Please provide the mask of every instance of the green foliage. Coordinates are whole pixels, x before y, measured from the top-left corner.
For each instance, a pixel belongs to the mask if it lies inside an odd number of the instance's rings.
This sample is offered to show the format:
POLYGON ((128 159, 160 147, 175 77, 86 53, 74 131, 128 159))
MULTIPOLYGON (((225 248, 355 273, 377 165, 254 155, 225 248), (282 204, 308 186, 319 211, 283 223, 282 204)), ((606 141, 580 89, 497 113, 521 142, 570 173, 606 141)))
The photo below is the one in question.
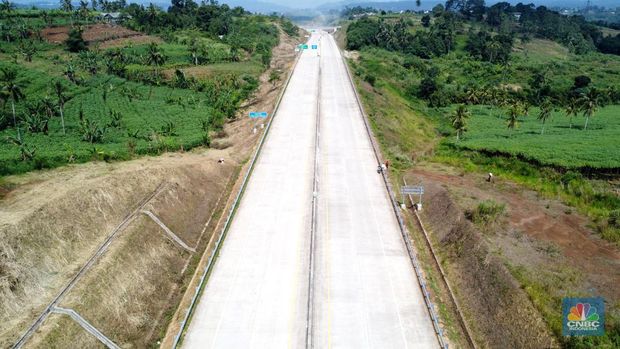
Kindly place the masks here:
POLYGON ((87 50, 87 45, 86 41, 82 38, 82 29, 74 28, 69 32, 68 37, 65 41, 66 46, 68 51, 73 52, 79 52, 87 50))
POLYGON ((547 127, 544 136, 540 136, 540 123, 533 118, 518 118, 521 125, 520 130, 513 132, 506 130, 502 121, 497 119, 495 109, 486 107, 474 107, 467 139, 459 142, 457 146, 461 148, 517 156, 538 163, 572 169, 588 168, 597 169, 612 169, 620 167, 620 155, 617 151, 619 144, 620 121, 616 116, 620 111, 620 106, 610 106, 600 111, 597 115, 597 122, 587 131, 583 130, 584 126, 569 128, 569 120, 562 118, 558 111, 551 111, 546 122, 547 127))
POLYGON ((110 121, 108 125, 108 127, 113 128, 121 128, 122 124, 122 121, 123 117, 121 113, 120 112, 111 110, 110 113, 111 120, 110 121))
POLYGON ((471 220, 474 223, 482 226, 486 226, 498 222, 499 218, 505 213, 505 205, 497 203, 492 200, 487 200, 479 203, 477 207, 471 210, 466 213, 467 218, 471 220))
POLYGON ((281 17, 280 20, 280 25, 284 32, 288 35, 292 37, 298 37, 299 35, 299 27, 298 27, 285 17, 281 17))
POLYGON ((483 30, 476 32, 470 30, 465 48, 470 55, 478 59, 494 63, 504 63, 508 61, 513 47, 513 43, 514 39, 511 35, 505 34, 492 35, 488 32, 483 30))
POLYGON ((80 131, 82 134, 82 140, 91 143, 102 143, 105 135, 107 131, 107 126, 102 126, 96 122, 91 120, 87 118, 83 118, 80 123, 80 131))

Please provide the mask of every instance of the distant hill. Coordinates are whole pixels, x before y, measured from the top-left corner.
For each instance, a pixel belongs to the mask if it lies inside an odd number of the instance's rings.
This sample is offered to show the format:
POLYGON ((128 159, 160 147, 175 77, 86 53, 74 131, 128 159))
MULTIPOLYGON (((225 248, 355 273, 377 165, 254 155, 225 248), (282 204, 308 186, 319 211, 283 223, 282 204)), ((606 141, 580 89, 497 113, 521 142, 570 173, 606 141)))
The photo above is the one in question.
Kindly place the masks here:
MULTIPOLYGON (((381 10, 390 11, 413 10, 428 10, 438 4, 444 4, 446 0, 421 0, 421 7, 416 6, 416 1, 374 1, 344 0, 346 1, 328 2, 316 7, 321 10, 330 10, 335 9, 339 10, 348 7, 362 6, 363 7, 372 7, 381 10)), ((582 8, 586 6, 587 0, 503 0, 514 5, 520 2, 525 3, 533 3, 537 6, 543 5, 549 7, 567 7, 582 8)), ((620 0, 592 0, 592 5, 603 7, 613 8, 620 7, 620 0)), ((488 6, 501 1, 499 0, 486 0, 487 7, 488 6)))
MULTIPOLYGON (((227 4, 231 7, 235 7, 240 6, 247 10, 247 11, 268 14, 273 12, 284 13, 291 9, 286 6, 268 2, 249 0, 220 0, 219 4, 227 4)), ((28 8, 34 6, 38 8, 44 9, 59 8, 59 0, 13 0, 12 2, 21 8, 28 8)), ((138 3, 146 5, 152 3, 163 9, 167 9, 170 5, 170 0, 127 0, 128 3, 138 3)), ((80 2, 79 1, 73 0, 72 2, 76 5, 80 2)), ((195 2, 200 3, 200 0, 195 2)))
POLYGON ((275 12, 279 13, 283 13, 289 11, 290 9, 289 7, 269 2, 256 1, 252 0, 220 0, 219 3, 222 4, 227 4, 232 7, 240 6, 247 10, 251 12, 269 14, 275 12))

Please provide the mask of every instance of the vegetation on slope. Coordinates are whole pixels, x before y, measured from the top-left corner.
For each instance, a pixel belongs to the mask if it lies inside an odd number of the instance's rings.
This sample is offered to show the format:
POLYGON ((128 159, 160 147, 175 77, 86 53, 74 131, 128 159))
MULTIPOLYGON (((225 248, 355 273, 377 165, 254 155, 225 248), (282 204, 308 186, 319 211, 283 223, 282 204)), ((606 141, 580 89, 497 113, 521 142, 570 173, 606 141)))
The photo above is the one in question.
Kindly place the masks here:
MULTIPOLYGON (((577 18, 563 17, 545 9, 538 9, 524 17, 516 18, 514 8, 504 4, 499 14, 501 24, 488 23, 490 12, 499 8, 481 8, 485 16, 468 15, 456 7, 447 12, 443 6, 436 7, 430 15, 395 14, 363 16, 350 24, 346 30, 347 47, 358 52, 348 52, 352 69, 375 132, 397 173, 408 169, 416 162, 423 159, 447 163, 467 171, 490 172, 537 190, 544 197, 559 199, 589 216, 596 232, 609 241, 620 244, 620 230, 615 218, 620 210, 620 199, 614 191, 614 181, 620 168, 618 153, 620 127, 615 117, 619 110, 620 60, 617 56, 601 53, 597 27, 577 18), (567 38, 578 37, 581 44, 568 44, 567 38), (544 13, 543 19, 536 14, 544 13)), ((543 314, 565 348, 614 347, 620 335, 615 318, 610 318, 607 335, 599 338, 561 338, 554 320, 543 314)))
POLYGON ((97 20, 98 13, 89 8, 67 8, 68 4, 60 10, 44 11, 5 9, 0 18, 0 63, 2 86, 0 97, 0 175, 53 167, 68 163, 95 160, 127 159, 137 154, 149 154, 210 144, 211 133, 218 131, 228 119, 235 118, 238 107, 258 88, 258 76, 270 65, 272 48, 279 42, 279 25, 295 35, 298 28, 283 18, 250 15, 241 9, 210 3, 199 5, 191 1, 176 2, 165 12, 153 6, 147 8, 133 4, 114 8, 123 12, 125 26, 161 36, 149 36, 114 25, 82 26, 97 20), (53 26, 71 24, 65 43, 50 43, 43 38, 58 32, 67 32, 66 28, 53 26))

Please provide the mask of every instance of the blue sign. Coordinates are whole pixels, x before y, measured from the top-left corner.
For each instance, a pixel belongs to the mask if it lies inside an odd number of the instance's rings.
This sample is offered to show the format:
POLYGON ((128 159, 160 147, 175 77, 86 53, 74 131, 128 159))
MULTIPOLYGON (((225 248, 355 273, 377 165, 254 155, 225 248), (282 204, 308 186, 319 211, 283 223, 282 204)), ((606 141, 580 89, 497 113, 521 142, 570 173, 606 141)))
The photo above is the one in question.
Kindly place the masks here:
POLYGON ((318 45, 312 45, 312 49, 314 50, 318 49, 318 45))
POLYGON ((562 314, 563 336, 602 336, 605 332, 605 315, 603 298, 598 297, 596 298, 564 298, 562 302, 562 314))
POLYGON ((268 113, 266 112, 250 112, 249 115, 250 118, 266 118, 268 117, 268 113))

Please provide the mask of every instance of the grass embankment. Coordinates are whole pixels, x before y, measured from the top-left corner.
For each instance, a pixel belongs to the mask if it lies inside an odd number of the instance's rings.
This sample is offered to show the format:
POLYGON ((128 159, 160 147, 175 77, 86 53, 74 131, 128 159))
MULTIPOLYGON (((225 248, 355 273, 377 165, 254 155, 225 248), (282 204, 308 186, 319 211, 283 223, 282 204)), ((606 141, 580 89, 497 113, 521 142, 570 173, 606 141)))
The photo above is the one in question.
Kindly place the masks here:
MULTIPOLYGON (((509 65, 499 65, 472 60, 463 52, 464 35, 457 35, 457 49, 448 55, 430 60, 375 48, 366 48, 354 54, 350 62, 362 99, 385 156, 393 162, 395 179, 419 160, 446 163, 467 172, 484 173, 489 172, 537 191, 544 197, 559 200, 587 215, 591 220, 595 231, 608 241, 620 244, 620 200, 609 181, 587 178, 599 169, 613 172, 620 167, 620 159, 617 151, 620 138, 620 124, 615 116, 620 110, 620 106, 609 106, 600 110, 591 118, 588 130, 583 130, 584 117, 574 117, 572 129, 563 111, 554 111, 551 120, 547 121, 544 135, 540 135, 542 124, 536 118, 538 108, 531 108, 529 116, 520 119, 520 127, 509 131, 506 126, 506 112, 482 106, 469 107, 472 115, 464 139, 456 145, 449 117, 455 105, 442 108, 429 108, 417 96, 417 87, 432 65, 439 70, 439 79, 447 91, 462 91, 465 86, 494 86, 516 91, 527 89, 534 75, 542 71, 549 79, 550 88, 555 91, 571 89, 575 76, 585 74, 592 78, 592 86, 602 89, 620 85, 620 57, 594 53, 578 56, 556 43, 548 50, 548 42, 535 39, 527 43, 517 42, 509 65)), ((556 279, 542 285, 518 268, 509 268, 513 275, 521 284, 552 330, 565 347, 576 348, 601 347, 610 348, 618 345, 618 321, 611 315, 608 320, 608 336, 596 339, 562 339, 557 308, 561 298, 550 295, 549 288, 563 289, 564 285, 556 279)))

